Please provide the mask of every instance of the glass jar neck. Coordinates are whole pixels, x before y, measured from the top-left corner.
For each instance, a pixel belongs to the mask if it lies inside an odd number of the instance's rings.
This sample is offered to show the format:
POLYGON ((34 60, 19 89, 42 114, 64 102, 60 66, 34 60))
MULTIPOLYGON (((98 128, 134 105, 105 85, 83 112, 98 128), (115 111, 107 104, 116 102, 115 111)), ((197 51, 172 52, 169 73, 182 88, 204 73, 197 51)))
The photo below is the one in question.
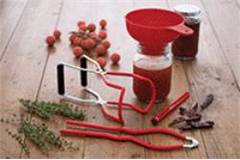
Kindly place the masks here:
POLYGON ((153 48, 146 47, 141 45, 142 44, 138 44, 137 47, 137 51, 140 55, 141 54, 152 56, 164 56, 169 54, 170 53, 169 44, 167 44, 162 47, 157 49, 153 48))

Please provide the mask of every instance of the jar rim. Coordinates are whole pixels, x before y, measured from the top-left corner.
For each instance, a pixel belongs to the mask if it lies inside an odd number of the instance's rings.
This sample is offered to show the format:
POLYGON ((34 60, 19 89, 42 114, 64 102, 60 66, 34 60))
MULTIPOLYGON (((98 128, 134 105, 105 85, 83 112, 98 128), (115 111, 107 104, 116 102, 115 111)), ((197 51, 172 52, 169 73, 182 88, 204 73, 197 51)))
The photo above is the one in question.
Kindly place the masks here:
POLYGON ((138 43, 137 46, 137 52, 141 54, 153 56, 164 55, 169 52, 170 48, 169 50, 170 46, 169 48, 169 43, 168 43, 160 50, 158 51, 160 52, 154 53, 148 54, 150 53, 147 54, 143 52, 144 48, 144 46, 142 46, 142 45, 138 43))
POLYGON ((181 4, 183 5, 178 5, 173 7, 174 11, 184 16, 198 16, 201 12, 201 11, 200 7, 194 5, 188 4, 181 4))

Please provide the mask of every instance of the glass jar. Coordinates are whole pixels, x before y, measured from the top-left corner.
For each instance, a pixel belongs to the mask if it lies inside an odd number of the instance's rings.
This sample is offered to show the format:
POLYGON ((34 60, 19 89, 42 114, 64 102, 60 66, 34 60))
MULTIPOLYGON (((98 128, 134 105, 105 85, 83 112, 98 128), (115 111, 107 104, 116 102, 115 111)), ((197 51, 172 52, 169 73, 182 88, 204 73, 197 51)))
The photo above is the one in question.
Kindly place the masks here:
POLYGON ((197 55, 198 51, 199 36, 200 22, 201 22, 200 18, 200 14, 201 10, 199 7, 192 5, 179 5, 174 7, 174 11, 184 16, 185 20, 185 25, 189 27, 194 30, 194 31, 193 35, 184 37, 185 36, 180 36, 178 39, 173 42, 172 47, 172 52, 176 59, 183 60, 191 60, 197 55))
MULTIPOLYGON (((165 100, 168 95, 170 91, 171 85, 172 61, 172 59, 169 53, 169 46, 167 45, 161 53, 152 55, 145 54, 141 51, 144 49, 140 46, 138 52, 135 56, 133 62, 133 73, 146 77, 150 78, 153 82, 156 88, 157 94, 155 102, 161 102, 165 100)), ((149 101, 151 97, 151 91, 148 83, 134 79, 133 82, 133 90, 138 99, 145 101, 149 101)))

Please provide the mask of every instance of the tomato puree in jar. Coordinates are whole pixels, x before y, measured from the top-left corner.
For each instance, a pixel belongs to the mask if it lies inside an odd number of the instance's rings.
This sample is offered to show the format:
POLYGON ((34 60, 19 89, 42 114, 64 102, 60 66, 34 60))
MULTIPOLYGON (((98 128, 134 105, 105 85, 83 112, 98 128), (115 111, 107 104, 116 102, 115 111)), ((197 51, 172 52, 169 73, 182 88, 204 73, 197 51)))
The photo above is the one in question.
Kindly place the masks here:
MULTIPOLYGON (((134 73, 142 76, 150 78, 153 82, 156 88, 157 94, 155 103, 156 102, 161 102, 165 100, 170 91, 171 83, 171 78, 172 66, 170 65, 169 67, 161 69, 154 70, 154 69, 149 70, 147 69, 140 68, 134 65, 133 67, 134 73)), ((135 79, 134 78, 133 85, 133 90, 137 97, 141 100, 145 101, 149 101, 152 95, 151 90, 148 83, 135 79)))

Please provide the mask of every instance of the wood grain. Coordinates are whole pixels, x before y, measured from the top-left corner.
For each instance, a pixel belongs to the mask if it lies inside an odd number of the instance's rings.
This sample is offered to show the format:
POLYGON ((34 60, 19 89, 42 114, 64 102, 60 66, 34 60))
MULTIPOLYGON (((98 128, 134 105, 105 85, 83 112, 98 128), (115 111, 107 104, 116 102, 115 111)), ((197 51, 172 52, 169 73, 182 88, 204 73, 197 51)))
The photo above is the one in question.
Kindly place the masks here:
POLYGON ((15 0, 3 1, 4 0, 0 1, 0 24, 1 22, 0 29, 0 61, 1 61, 8 45, 10 42, 13 35, 14 34, 19 22, 25 6, 26 6, 27 0, 15 0))
MULTIPOLYGON (((79 60, 75 59, 68 41, 69 31, 77 30, 77 20, 83 20, 96 23, 103 18, 108 19, 108 38, 112 43, 107 59, 114 52, 118 52, 123 56, 120 65, 112 65, 109 60, 106 69, 110 71, 123 71, 132 72, 132 60, 137 51, 136 43, 128 34, 125 27, 124 16, 128 11, 139 8, 153 7, 162 8, 170 8, 177 4, 190 3, 200 6, 202 10, 202 21, 200 33, 200 43, 199 52, 195 60, 189 62, 173 61, 172 89, 168 98, 165 102, 155 105, 153 110, 147 115, 142 115, 128 108, 124 108, 124 117, 127 127, 138 128, 146 128, 153 127, 150 121, 153 116, 186 91, 191 91, 191 98, 181 106, 187 107, 194 101, 201 102, 208 93, 214 93, 215 101, 204 113, 204 118, 216 121, 215 129, 189 132, 183 132, 184 135, 192 136, 201 142, 198 149, 190 150, 167 151, 162 152, 150 150, 129 142, 117 142, 104 139, 85 137, 63 136, 64 138, 77 144, 80 149, 76 152, 69 150, 62 151, 54 150, 47 156, 43 154, 31 144, 27 143, 31 148, 31 156, 27 157, 16 142, 5 133, 6 127, 13 131, 16 126, 0 124, 0 158, 103 158, 240 158, 240 141, 239 137, 240 131, 239 116, 240 112, 239 105, 240 99, 239 86, 239 44, 239 20, 234 15, 239 15, 239 1, 204 1, 199 0, 193 1, 187 0, 143 1, 129 1, 123 2, 119 0, 115 1, 66 1, 62 0, 44 1, 23 0, 19 1, 14 0, 6 1, 0 0, 0 9, 1 29, 0 68, 0 116, 5 118, 15 114, 24 113, 18 102, 18 98, 24 98, 59 102, 63 100, 57 95, 56 65, 62 61, 79 66, 79 60), (62 30, 62 37, 51 50, 45 46, 45 37, 51 34, 54 29, 62 30)), ((85 111, 87 116, 85 121, 93 123, 111 126, 118 126, 119 124, 107 119, 103 115, 99 105, 89 105, 73 104, 85 111)), ((89 75, 89 86, 100 93, 105 100, 117 100, 120 92, 105 86, 96 75, 89 75)), ((79 81, 79 73, 67 68, 66 75, 67 92, 73 95, 88 98, 92 96, 81 92, 81 87, 79 81)), ((146 103, 138 102, 132 91, 132 79, 111 76, 109 79, 113 82, 125 86, 127 90, 124 100, 144 107, 146 103)), ((169 145, 183 142, 164 135, 148 135, 138 137, 153 144, 169 145)), ((50 121, 46 123, 57 132, 62 128, 67 128, 63 118, 56 116, 50 121)), ((168 128, 168 124, 178 115, 176 110, 156 127, 168 128)), ((108 106, 109 110, 115 114, 117 110, 115 106, 108 106)), ((33 114, 32 118, 40 120, 33 114)))
POLYGON ((240 30, 239 29, 240 20, 239 19, 239 8, 236 2, 236 1, 227 0, 213 1, 207 1, 203 0, 203 6, 208 17, 210 21, 209 20, 209 25, 211 25, 213 29, 214 30, 212 30, 217 40, 222 51, 221 51, 225 57, 228 64, 229 65, 237 84, 238 89, 240 92, 240 69, 239 71, 240 66, 239 47, 238 38, 239 40, 238 34, 240 30))
MULTIPOLYGON (((22 16, 21 20, 7 49, 4 57, 0 64, 1 95, 0 108, 1 117, 8 118, 12 118, 12 114, 15 114, 19 115, 22 111, 18 102, 19 98, 23 98, 35 100, 38 89, 41 79, 43 69, 47 57, 44 40, 45 40, 45 35, 49 34, 49 30, 53 28, 56 20, 58 9, 58 2, 56 1, 49 3, 41 3, 37 1, 31 1, 26 7, 26 11, 22 16), (41 39, 41 43, 35 39, 41 39)), ((3 158, 9 157, 12 158, 18 158, 20 153, 20 148, 16 141, 10 137, 6 134, 5 129, 8 128, 12 131, 16 131, 16 126, 6 125, 1 123, 1 134, 0 138, 1 142, 1 152, 0 156, 3 158)))
MULTIPOLYGON (((127 36, 125 28, 124 16, 132 7, 132 2, 126 2, 122 3, 121 1, 96 1, 97 6, 96 13, 96 21, 97 21, 103 18, 108 20, 109 24, 107 28, 108 35, 109 35, 108 39, 112 42, 112 46, 109 52, 109 56, 113 52, 118 52, 122 54, 121 66, 114 66, 109 62, 106 68, 107 70, 122 71, 131 71, 131 59, 134 54, 130 52, 133 51, 131 45, 126 42, 127 36), (113 13, 115 14, 108 14, 113 13), (129 47, 122 47, 127 46, 129 47)), ((108 157, 117 158, 144 158, 144 150, 143 148, 132 143, 126 142, 118 142, 95 138, 87 138, 85 144, 85 149, 84 158, 110 158, 108 157)), ((92 88, 97 91, 102 95, 104 99, 109 100, 117 100, 119 96, 119 91, 114 89, 109 88, 100 82, 96 76, 92 81, 92 88), (93 82, 98 81, 98 84, 93 82)), ((109 126, 116 126, 120 124, 110 121, 104 117, 100 109, 97 109, 98 106, 91 106, 89 110, 88 122, 106 125, 109 126)), ((142 128, 141 116, 135 112, 128 109, 124 110, 124 117, 126 122, 126 126, 136 128, 142 128)), ((131 87, 131 80, 124 80, 120 77, 110 77, 110 80, 115 83, 120 84, 127 87, 127 93, 131 87)), ((128 92, 124 99, 124 100, 129 102, 134 103, 135 101, 134 97, 128 92)), ((116 107, 112 106, 110 111, 116 114, 116 107)))
MULTIPOLYGON (((82 14, 87 12, 91 3, 71 2, 65 1, 67 2, 61 3, 62 7, 61 12, 59 15, 59 21, 55 23, 57 25, 50 30, 58 29, 62 32, 61 39, 56 43, 55 47, 55 51, 49 54, 48 62, 46 65, 46 70, 44 75, 42 84, 38 95, 38 100, 44 100, 53 101, 57 102, 62 101, 59 96, 57 92, 57 77, 56 68, 57 64, 61 62, 65 62, 79 66, 79 62, 75 59, 72 53, 72 50, 69 44, 69 32, 77 29, 77 24, 78 20, 87 17, 91 20, 91 16, 86 16, 88 15, 82 14), (82 10, 78 10, 81 5, 82 10), (71 10, 71 12, 67 11, 71 10)), ((83 154, 84 144, 84 138, 72 137, 64 137, 68 141, 72 142, 79 147, 79 151, 74 152, 70 150, 61 151, 57 152, 53 150, 47 155, 42 154, 39 150, 35 149, 31 155, 31 158, 81 158, 83 154)), ((77 96, 83 96, 77 88, 80 88, 79 77, 79 73, 70 69, 66 69, 66 82, 67 86, 66 87, 68 93, 77 96)), ((57 134, 61 128, 66 128, 67 126, 65 125, 64 118, 56 116, 51 122, 47 122, 50 127, 55 130, 57 134)), ((75 104, 75 106, 87 112, 85 109, 88 106, 80 106, 75 104)), ((42 35, 44 36, 38 41, 42 41, 46 35, 42 35)), ((26 158, 26 155, 23 155, 22 158, 26 158)), ((44 54, 48 54, 45 50, 44 54)))
MULTIPOLYGON (((174 61, 173 70, 172 87, 171 92, 168 98, 165 102, 160 104, 156 104, 150 114, 148 114, 144 116, 143 117, 144 128, 154 127, 150 122, 152 117, 165 107, 167 107, 171 102, 177 98, 182 94, 187 91, 189 91, 189 85, 187 81, 186 77, 182 64, 177 61, 174 61)), ((196 157, 201 158, 206 157, 204 145, 201 145, 198 150, 184 151, 183 150, 175 151, 171 152, 171 151, 162 152, 145 149, 145 157, 148 158, 176 158, 181 157, 188 158, 192 158, 196 157)), ((150 135, 145 137, 145 140, 150 142, 154 144, 166 145, 184 143, 173 138, 169 137, 165 135, 150 135)), ((152 7, 167 8, 169 7, 167 2, 165 1, 155 1, 150 3, 147 1, 141 1, 141 3, 139 2, 134 2, 135 8, 144 7, 152 7)), ((160 123, 157 127, 164 127, 164 128, 168 127, 168 125, 177 114, 177 110, 175 112, 167 117, 164 121, 160 123)), ((203 144, 203 141, 200 132, 195 132, 193 133, 186 133, 190 136, 192 136, 199 140, 201 144, 203 144)), ((185 105, 186 106, 191 103, 192 99, 189 99, 185 105)))
MULTIPOLYGON (((207 156, 210 158, 233 158, 239 157, 239 138, 235 137, 229 138, 228 139, 229 135, 235 135, 239 134, 239 125, 233 122, 238 122, 239 106, 234 102, 239 102, 239 92, 236 86, 235 80, 227 61, 221 49, 218 41, 208 18, 207 17, 207 13, 204 9, 200 1, 189 1, 189 3, 194 4, 202 8, 203 12, 201 13, 202 17, 201 31, 200 36, 200 46, 199 52, 195 61, 189 62, 184 62, 184 68, 186 72, 193 94, 195 100, 201 102, 206 95, 210 93, 214 94, 215 98, 215 101, 208 110, 208 113, 206 113, 206 117, 211 120, 214 120, 216 123, 214 130, 209 130, 202 132, 202 135, 204 140, 204 144, 206 148, 207 156), (230 107, 235 106, 237 107, 230 107)), ((188 3, 185 1, 170 1, 170 4, 188 3)))

